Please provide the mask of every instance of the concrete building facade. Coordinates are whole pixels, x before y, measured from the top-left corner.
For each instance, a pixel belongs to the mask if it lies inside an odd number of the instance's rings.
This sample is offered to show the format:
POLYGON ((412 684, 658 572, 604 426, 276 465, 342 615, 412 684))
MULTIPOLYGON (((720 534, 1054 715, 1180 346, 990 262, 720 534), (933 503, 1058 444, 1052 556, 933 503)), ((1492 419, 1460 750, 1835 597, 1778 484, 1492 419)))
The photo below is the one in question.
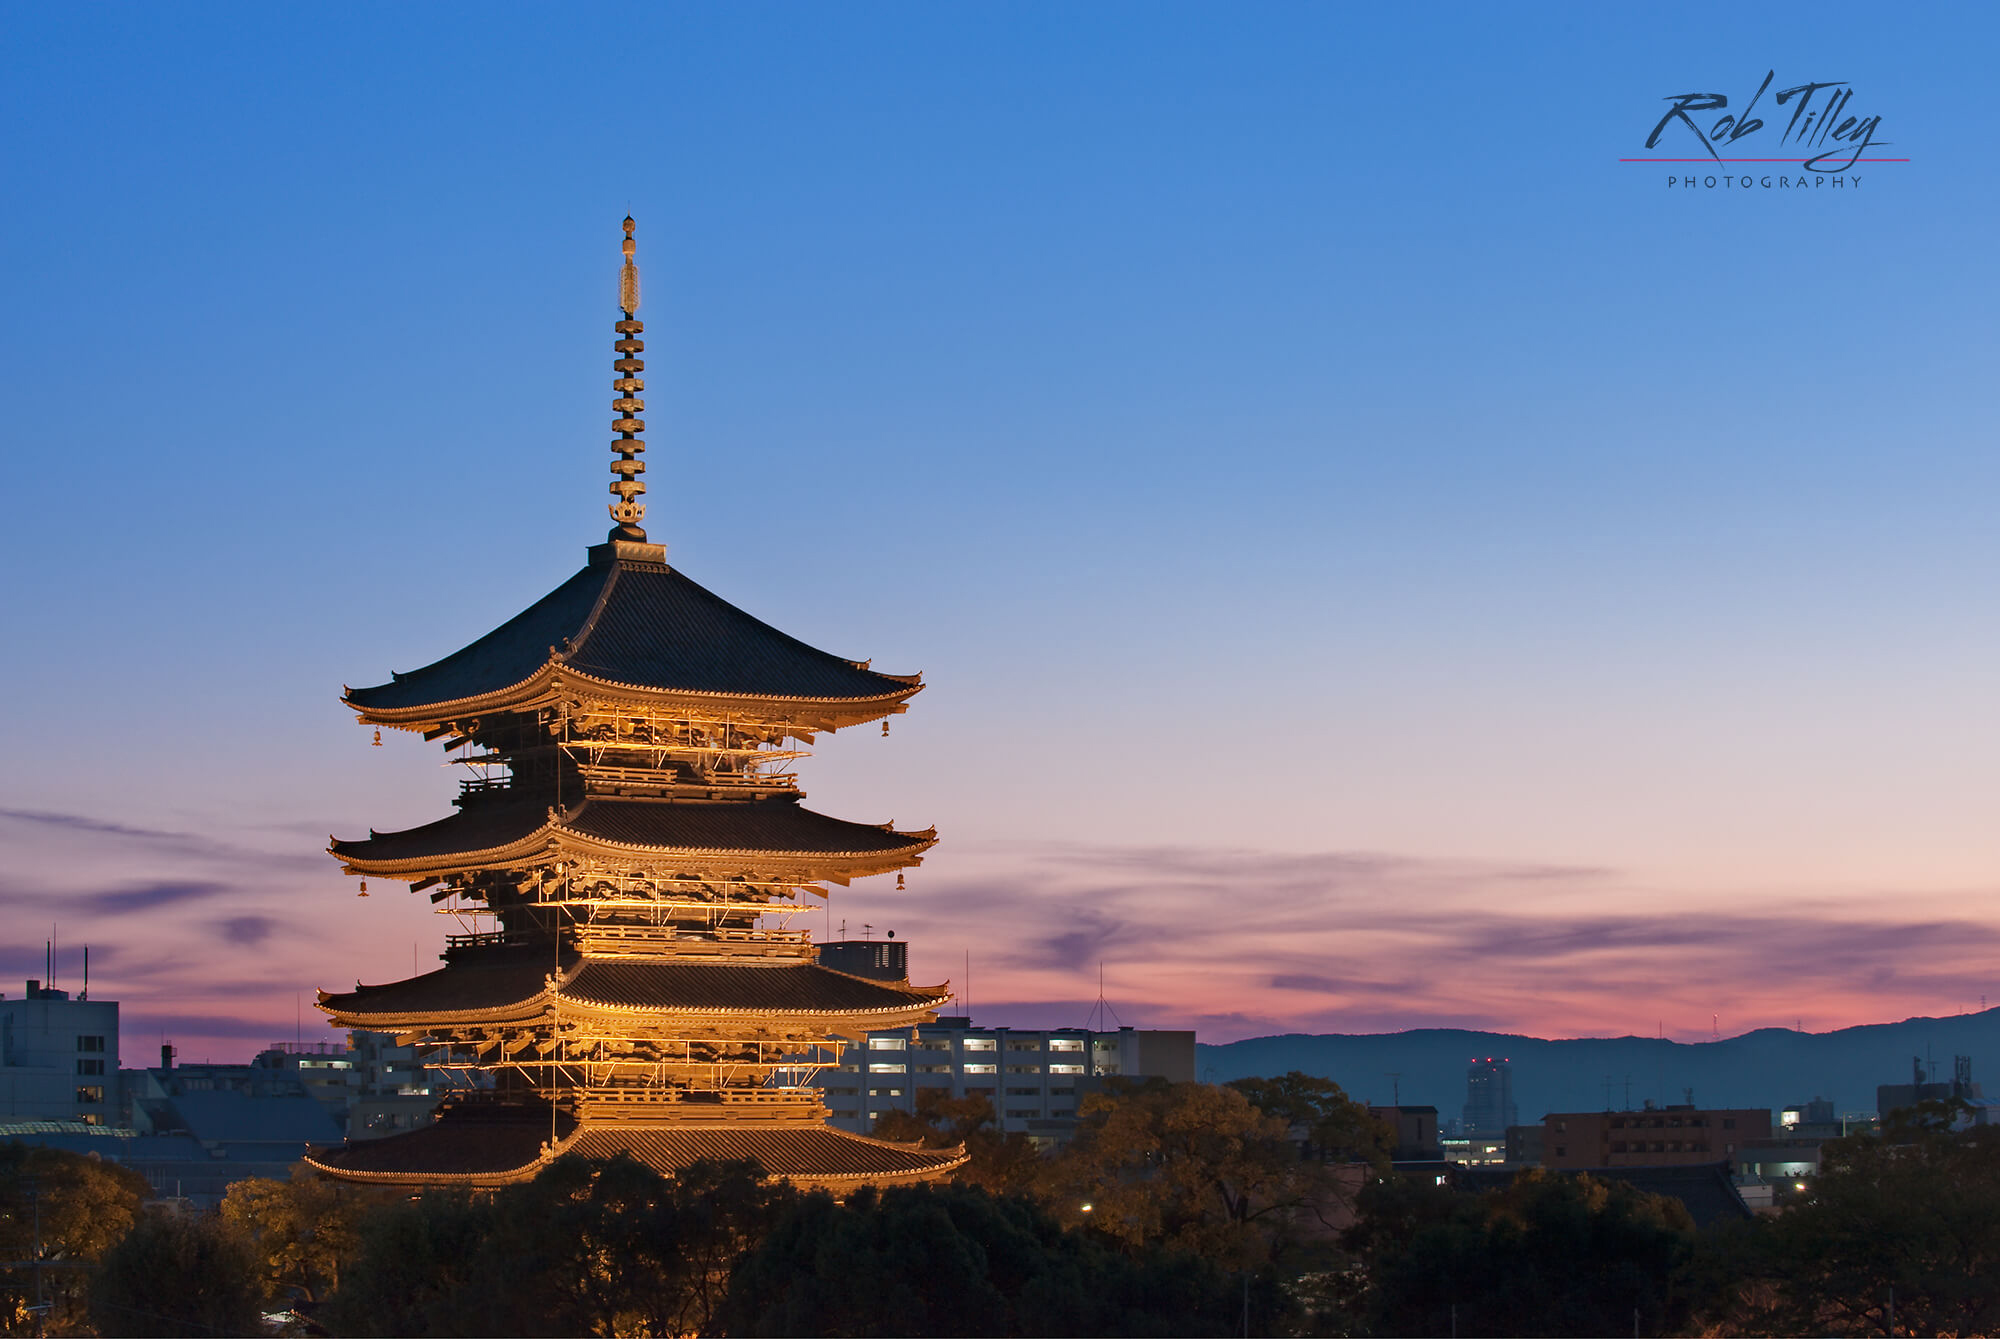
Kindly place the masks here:
POLYGON ((1544 1119, 1542 1165, 1551 1169, 1574 1170, 1623 1167, 1656 1167, 1715 1163, 1736 1158, 1747 1143, 1770 1140, 1772 1123, 1770 1109, 1701 1109, 1687 1105, 1656 1107, 1649 1103, 1643 1110, 1548 1114, 1544 1119))
POLYGON ((955 1098, 984 1097, 992 1104, 1002 1131, 1021 1132, 1047 1145, 1066 1141, 1074 1131, 1080 1100, 1112 1077, 1158 1077, 1185 1083, 1195 1077, 1195 1033, 1191 1031, 1048 1029, 980 1028, 963 1016, 945 1016, 919 1027, 870 1032, 861 1044, 846 1047, 838 1065, 821 1071, 818 1079, 836 1128, 866 1134, 887 1111, 914 1112, 919 1089, 941 1090, 955 1098))
POLYGON ((9 1122, 59 1121, 94 1126, 117 1125, 120 1100, 118 1085, 118 1003, 87 1000, 87 994, 72 999, 67 991, 44 987, 39 980, 29 979, 21 999, 0 999, 0 1119, 9 1122))

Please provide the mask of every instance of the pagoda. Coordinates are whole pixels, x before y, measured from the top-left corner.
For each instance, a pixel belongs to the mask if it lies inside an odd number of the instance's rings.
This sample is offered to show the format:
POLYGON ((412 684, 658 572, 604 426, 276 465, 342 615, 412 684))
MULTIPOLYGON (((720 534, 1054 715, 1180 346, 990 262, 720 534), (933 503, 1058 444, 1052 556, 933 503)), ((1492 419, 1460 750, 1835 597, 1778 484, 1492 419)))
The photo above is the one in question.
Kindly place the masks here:
POLYGON ((789 926, 829 885, 917 866, 936 833, 846 821, 805 809, 792 766, 820 734, 901 714, 922 683, 814 649, 734 607, 677 571, 644 532, 643 348, 633 220, 626 218, 615 351, 611 531, 574 576, 502 626, 429 666, 343 695, 364 726, 421 733, 467 769, 453 815, 417 828, 331 842, 330 852, 355 877, 405 882, 462 922, 434 972, 318 997, 338 1026, 392 1032, 461 1084, 428 1127, 310 1153, 310 1164, 341 1180, 408 1185, 497 1185, 529 1178, 558 1156, 630 1154, 667 1174, 702 1158, 755 1158, 771 1176, 835 1190, 936 1178, 965 1160, 964 1151, 926 1149, 833 1130, 812 1076, 867 1032, 931 1022, 950 990, 848 974, 820 965, 809 933, 789 926))

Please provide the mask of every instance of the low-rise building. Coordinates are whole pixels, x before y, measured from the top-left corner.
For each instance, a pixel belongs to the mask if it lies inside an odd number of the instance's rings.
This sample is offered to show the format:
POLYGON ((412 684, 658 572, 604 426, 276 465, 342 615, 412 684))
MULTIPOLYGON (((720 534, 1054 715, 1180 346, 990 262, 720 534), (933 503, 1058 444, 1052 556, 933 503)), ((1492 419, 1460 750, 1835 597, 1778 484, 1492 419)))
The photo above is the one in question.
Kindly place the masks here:
POLYGON ((1550 1114, 1544 1117, 1542 1165, 1554 1169, 1580 1170, 1625 1167, 1650 1167, 1710 1164, 1734 1159, 1745 1144, 1772 1137, 1770 1109, 1703 1109, 1690 1105, 1655 1106, 1649 1102, 1642 1110, 1550 1114))
POLYGON ((991 1103, 1002 1131, 1021 1132, 1044 1144, 1064 1143, 1074 1132, 1080 1100, 1112 1077, 1157 1077, 1183 1082, 1194 1079, 1195 1034, 1191 1031, 1044 1029, 975 1027, 968 1016, 947 1016, 920 1027, 869 1033, 861 1044, 846 1047, 838 1065, 821 1071, 818 1077, 835 1127, 864 1134, 889 1111, 914 1112, 919 1089, 939 1089, 954 1098, 984 1097, 991 1103))

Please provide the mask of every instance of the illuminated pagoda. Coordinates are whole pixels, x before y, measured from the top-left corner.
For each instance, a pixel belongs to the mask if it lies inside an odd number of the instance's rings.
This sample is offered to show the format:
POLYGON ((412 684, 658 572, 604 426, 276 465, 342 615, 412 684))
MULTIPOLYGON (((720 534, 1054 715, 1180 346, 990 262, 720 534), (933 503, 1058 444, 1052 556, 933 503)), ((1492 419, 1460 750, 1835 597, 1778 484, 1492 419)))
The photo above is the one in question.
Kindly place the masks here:
POLYGON ((336 1025, 395 1033, 464 1085, 426 1128, 313 1152, 308 1162, 338 1179, 410 1185, 496 1185, 529 1178, 557 1156, 630 1154, 666 1173, 700 1158, 756 1158, 771 1175, 831 1189, 932 1179, 965 1157, 832 1130, 813 1075, 869 1031, 928 1023, 950 991, 823 968, 808 933, 788 926, 829 885, 916 866, 936 835, 836 819, 804 808, 792 767, 819 734, 900 714, 922 683, 815 650, 736 609, 674 569, 644 531, 642 332, 632 219, 626 219, 617 325, 610 534, 573 578, 494 631, 432 665, 344 695, 366 726, 418 732, 468 768, 453 815, 424 826, 330 844, 351 875, 410 883, 471 932, 449 936, 442 970, 318 998, 336 1025))

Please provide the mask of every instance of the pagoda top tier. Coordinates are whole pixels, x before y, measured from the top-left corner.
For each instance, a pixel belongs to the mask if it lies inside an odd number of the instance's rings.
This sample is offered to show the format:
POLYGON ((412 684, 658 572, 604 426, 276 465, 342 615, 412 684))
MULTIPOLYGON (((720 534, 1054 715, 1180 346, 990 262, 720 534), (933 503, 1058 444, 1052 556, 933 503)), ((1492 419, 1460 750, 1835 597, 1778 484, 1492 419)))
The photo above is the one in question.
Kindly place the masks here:
POLYGON ((658 550, 656 546, 613 542, 593 548, 589 565, 519 615, 452 655, 374 687, 347 690, 343 700, 371 723, 416 728, 493 712, 522 710, 579 693, 657 707, 673 704, 708 711, 739 711, 797 719, 811 728, 831 729, 904 711, 903 703, 922 688, 921 676, 885 674, 810 646, 743 612, 660 561, 627 555, 623 550, 658 550))

